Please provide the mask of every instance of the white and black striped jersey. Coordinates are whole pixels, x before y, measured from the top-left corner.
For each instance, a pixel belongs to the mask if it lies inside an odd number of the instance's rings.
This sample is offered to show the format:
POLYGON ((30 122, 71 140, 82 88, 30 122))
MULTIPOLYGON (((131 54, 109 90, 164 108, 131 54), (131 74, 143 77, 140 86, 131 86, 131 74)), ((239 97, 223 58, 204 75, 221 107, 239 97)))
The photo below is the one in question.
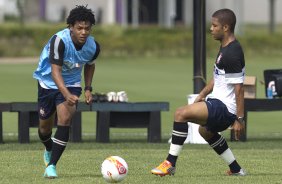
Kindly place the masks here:
POLYGON ((217 56, 216 61, 214 65, 214 83, 213 90, 212 94, 213 98, 216 98, 222 101, 227 107, 230 113, 237 114, 234 84, 243 83, 245 74, 245 65, 244 54, 242 48, 240 44, 236 39, 224 47, 221 47, 217 56))

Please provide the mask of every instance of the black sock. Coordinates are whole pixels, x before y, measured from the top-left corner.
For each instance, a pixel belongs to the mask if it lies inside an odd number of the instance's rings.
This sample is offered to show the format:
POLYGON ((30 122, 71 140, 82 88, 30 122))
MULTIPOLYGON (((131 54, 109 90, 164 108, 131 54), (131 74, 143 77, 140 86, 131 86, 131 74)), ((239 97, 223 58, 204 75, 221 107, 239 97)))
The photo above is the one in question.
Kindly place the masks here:
POLYGON ((167 159, 165 160, 167 160, 171 163, 173 167, 175 167, 178 156, 174 156, 170 154, 168 154, 167 159))
POLYGON ((207 141, 209 144, 214 150, 218 155, 221 155, 224 151, 228 149, 228 146, 224 137, 223 138, 220 134, 216 133, 215 134, 211 139, 207 140, 207 141))
POLYGON ((235 159, 229 166, 230 170, 232 173, 236 173, 240 171, 241 167, 240 166, 235 159))
POLYGON ((69 126, 57 126, 57 130, 53 139, 53 146, 52 150, 51 159, 49 165, 56 165, 62 154, 65 149, 66 146, 69 139, 69 126))
MULTIPOLYGON (((184 143, 187 137, 188 133, 188 124, 185 122, 174 122, 172 136, 172 140, 171 144, 183 146, 184 143)), ((173 167, 174 165, 175 167, 178 156, 170 154, 168 154, 167 159, 172 165, 173 167)))
POLYGON ((51 138, 52 132, 46 135, 43 135, 40 131, 40 129, 38 129, 38 134, 41 141, 45 146, 45 147, 47 151, 51 151, 52 150, 52 146, 53 142, 51 138))
MULTIPOLYGON (((222 159, 226 159, 225 155, 224 157, 222 154, 228 149, 229 149, 229 156, 227 158, 231 158, 230 157, 231 154, 232 158, 234 157, 232 153, 227 144, 226 140, 220 134, 216 133, 211 139, 207 140, 207 141, 209 144, 214 150, 217 154, 225 158, 222 159)), ((241 168, 240 166, 235 159, 229 164, 230 171, 234 173, 235 173, 239 172, 241 168)), ((229 161, 228 163, 230 163, 229 161)))

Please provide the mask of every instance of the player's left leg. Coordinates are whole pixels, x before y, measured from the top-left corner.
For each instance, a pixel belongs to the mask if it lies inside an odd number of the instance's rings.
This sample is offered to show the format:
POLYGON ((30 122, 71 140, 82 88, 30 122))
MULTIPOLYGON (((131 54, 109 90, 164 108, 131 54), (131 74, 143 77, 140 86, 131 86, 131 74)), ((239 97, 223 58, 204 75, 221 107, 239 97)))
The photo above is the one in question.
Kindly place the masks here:
POLYGON ((61 156, 64 151, 69 139, 70 125, 71 119, 74 113, 75 113, 76 107, 75 105, 72 106, 68 105, 66 101, 58 105, 57 106, 57 114, 58 118, 57 129, 54 136, 53 141, 53 146, 51 158, 49 165, 56 165, 61 156))
POLYGON ((66 101, 57 106, 57 116, 58 118, 57 129, 53 139, 52 151, 50 161, 46 169, 45 170, 44 177, 47 178, 54 179, 52 178, 57 178, 56 165, 64 151, 68 142, 69 138, 69 129, 70 123, 72 116, 75 112, 76 109, 75 106, 69 106, 66 101))
POLYGON ((214 150, 228 165, 230 169, 229 174, 230 175, 242 175, 240 176, 246 175, 244 171, 237 162, 233 154, 228 146, 226 141, 224 137, 217 133, 227 129, 227 128, 233 124, 237 116, 229 112, 225 104, 224 104, 220 101, 215 99, 211 99, 210 101, 209 99, 207 105, 209 117, 208 115, 207 123, 203 126, 199 126, 199 132, 201 136, 205 139, 214 150))
MULTIPOLYGON (((47 168, 46 167, 45 174, 47 171, 47 178, 53 178, 57 177, 56 170, 56 165, 59 160, 65 149, 69 139, 70 127, 71 120, 76 110, 76 105, 69 105, 62 94, 60 92, 56 97, 56 102, 57 122, 57 129, 53 139, 51 158, 47 168), (54 173, 55 177, 48 177, 48 172, 49 170, 51 174, 54 173)), ((81 94, 81 88, 77 88, 76 87, 67 89, 73 94, 79 97, 81 94)))
POLYGON ((44 176, 46 178, 53 179, 58 177, 56 170, 56 166, 54 165, 50 165, 45 169, 44 176))
POLYGON ((236 160, 224 137, 217 133, 213 133, 207 130, 206 127, 200 126, 199 128, 199 132, 200 134, 208 143, 214 150, 228 165, 230 169, 227 173, 229 175, 233 175, 242 176, 246 175, 245 171, 243 170, 236 160))

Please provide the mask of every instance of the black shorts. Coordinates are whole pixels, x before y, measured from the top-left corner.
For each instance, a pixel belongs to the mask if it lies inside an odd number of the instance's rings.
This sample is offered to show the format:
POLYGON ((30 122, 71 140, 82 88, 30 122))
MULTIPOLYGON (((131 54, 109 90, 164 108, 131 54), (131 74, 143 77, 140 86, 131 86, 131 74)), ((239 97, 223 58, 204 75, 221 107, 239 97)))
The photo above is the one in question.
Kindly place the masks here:
MULTIPOLYGON (((56 106, 64 102, 65 100, 65 99, 61 92, 57 89, 46 89, 41 87, 39 83, 38 85, 38 114, 40 119, 47 119, 53 115, 53 114, 56 110, 56 106)), ((80 96, 82 91, 81 87, 68 87, 68 89, 73 95, 80 96)))
POLYGON ((205 126, 206 127, 208 131, 215 132, 220 132, 225 130, 234 123, 236 119, 236 115, 233 114, 229 112, 225 104, 221 101, 217 99, 208 98, 206 102, 208 110, 208 117, 207 122, 205 126))

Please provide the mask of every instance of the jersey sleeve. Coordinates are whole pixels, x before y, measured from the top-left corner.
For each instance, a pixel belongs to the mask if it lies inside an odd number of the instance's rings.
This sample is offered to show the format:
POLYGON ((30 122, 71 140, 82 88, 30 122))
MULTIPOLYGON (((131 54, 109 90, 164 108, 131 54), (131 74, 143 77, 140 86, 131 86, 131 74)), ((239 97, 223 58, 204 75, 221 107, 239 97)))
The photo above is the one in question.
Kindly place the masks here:
POLYGON ((50 45, 50 50, 49 59, 50 63, 55 64, 61 66, 63 65, 63 61, 65 48, 65 45, 61 38, 56 35, 55 34, 51 40, 50 45))
POLYGON ((229 51, 226 55, 224 66, 225 74, 225 78, 227 83, 243 83, 244 79, 245 70, 245 66, 244 55, 241 47, 237 46, 234 47, 229 50, 229 51))
POLYGON ((100 45, 96 40, 95 42, 96 46, 96 50, 91 62, 90 62, 86 64, 92 65, 90 64, 94 64, 95 61, 98 57, 100 53, 100 45))

